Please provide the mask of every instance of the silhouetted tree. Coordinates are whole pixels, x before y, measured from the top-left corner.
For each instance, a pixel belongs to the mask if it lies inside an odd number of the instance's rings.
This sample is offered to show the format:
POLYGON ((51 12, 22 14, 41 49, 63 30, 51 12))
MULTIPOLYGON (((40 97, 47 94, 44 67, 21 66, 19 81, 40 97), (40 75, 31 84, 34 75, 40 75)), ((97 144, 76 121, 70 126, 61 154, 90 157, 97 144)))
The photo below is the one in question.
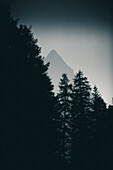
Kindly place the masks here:
POLYGON ((96 169, 98 168, 103 169, 107 169, 107 165, 106 162, 107 164, 106 155, 106 143, 107 139, 106 132, 106 117, 107 119, 106 110, 106 104, 102 98, 101 95, 98 90, 96 86, 94 86, 92 96, 93 94, 92 102, 93 100, 92 107, 93 111, 92 114, 93 112, 94 128, 95 129, 93 135, 95 143, 95 148, 94 146, 93 154, 95 154, 96 164, 96 169))
POLYGON ((2 152, 4 156, 2 161, 1 168, 8 169, 40 169, 44 170, 49 168, 51 170, 52 154, 53 151, 52 146, 52 133, 52 126, 54 106, 54 95, 52 91, 53 89, 50 78, 47 74, 48 64, 44 65, 44 62, 40 54, 40 49, 37 44, 37 39, 34 38, 32 33, 31 28, 23 25, 17 26, 18 22, 11 17, 9 6, 0 1, 0 19, 1 23, 0 32, 0 43, 1 55, 0 59, 1 78, 1 86, 2 105, 1 118, 2 140, 2 152))
POLYGON ((82 169, 87 168, 88 170, 88 141, 90 133, 90 120, 91 102, 90 97, 91 89, 88 81, 86 77, 84 77, 83 73, 80 69, 76 74, 74 80, 73 90, 72 99, 73 107, 72 105, 73 119, 73 148, 72 146, 73 154, 72 152, 73 158, 73 162, 74 166, 78 169, 82 169))
POLYGON ((71 94, 72 86, 73 85, 69 84, 69 80, 66 74, 62 74, 62 78, 60 79, 59 86, 59 93, 57 94, 58 104, 57 106, 58 112, 56 117, 55 120, 57 124, 57 138, 56 145, 57 149, 56 152, 59 158, 61 167, 59 168, 64 169, 68 166, 66 165, 71 162, 71 144, 72 140, 71 135, 72 125, 71 104, 71 94))
POLYGON ((63 74, 59 84, 59 94, 54 98, 53 86, 47 72, 48 70, 49 64, 44 64, 44 61, 41 55, 41 48, 37 45, 38 40, 34 38, 31 28, 24 25, 19 25, 17 19, 15 19, 11 16, 10 7, 1 0, 0 3, 0 54, 1 92, 1 110, 0 114, 1 146, 1 157, 0 169, 30 169, 53 170, 80 169, 103 169, 113 169, 112 161, 113 147, 113 107, 111 106, 106 110, 106 105, 99 92, 96 86, 94 87, 92 95, 92 102, 91 99, 91 89, 88 81, 86 77, 84 77, 83 72, 79 70, 77 74, 75 75, 73 87, 69 82, 67 75, 63 74))

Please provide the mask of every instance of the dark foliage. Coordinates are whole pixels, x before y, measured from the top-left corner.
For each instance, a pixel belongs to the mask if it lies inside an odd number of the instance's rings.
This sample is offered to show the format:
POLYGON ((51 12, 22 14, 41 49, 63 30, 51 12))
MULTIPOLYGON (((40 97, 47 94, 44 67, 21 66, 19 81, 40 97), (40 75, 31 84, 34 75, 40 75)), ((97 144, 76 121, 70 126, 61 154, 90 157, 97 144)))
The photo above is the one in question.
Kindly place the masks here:
POLYGON ((90 109, 91 101, 90 97, 91 89, 88 81, 86 77, 84 77, 83 73, 80 69, 76 74, 74 79, 73 92, 72 96, 72 100, 73 106, 72 104, 73 120, 73 144, 72 148, 73 164, 74 168, 80 169, 84 169, 86 167, 88 170, 88 166, 85 166, 89 164, 88 162, 89 160, 89 152, 88 154, 89 145, 88 145, 90 137, 90 117, 91 112, 90 109))
POLYGON ((0 169, 2 170, 8 169, 27 170, 31 169, 48 170, 81 170, 85 169, 90 170, 100 169, 105 170, 112 170, 113 168, 112 158, 113 152, 113 105, 106 108, 106 104, 102 98, 96 86, 94 86, 93 93, 91 93, 91 89, 87 77, 84 77, 83 72, 79 70, 73 81, 73 85, 70 84, 67 75, 63 74, 59 84, 59 94, 54 98, 53 86, 47 73, 49 64, 45 65, 43 59, 40 54, 41 48, 37 45, 38 41, 34 37, 30 26, 29 28, 25 25, 18 25, 18 20, 13 19, 10 12, 10 7, 1 0, 0 3, 0 67, 0 89, 1 99, 0 116, 1 152, 0 169))
POLYGON ((52 93, 53 87, 51 83, 50 79, 47 74, 48 64, 44 65, 44 61, 40 55, 40 49, 37 44, 37 40, 33 36, 31 29, 23 25, 17 26, 18 22, 11 17, 9 7, 1 1, 0 6, 0 19, 1 23, 0 32, 0 49, 1 57, 0 55, 1 75, 1 91, 2 100, 1 117, 1 121, 2 139, 1 137, 2 145, 2 158, 1 169, 46 169, 50 168, 50 162, 52 162, 52 141, 51 137, 53 133, 51 129, 52 121, 52 116, 54 108, 54 94, 52 93))
POLYGON ((98 169, 96 168, 103 169, 108 169, 106 153, 107 146, 106 139, 107 141, 106 130, 107 113, 106 105, 99 92, 96 86, 94 86, 92 95, 93 95, 92 101, 92 105, 93 121, 94 119, 93 124, 94 131, 93 136, 93 146, 92 150, 93 152, 93 156, 95 160, 95 168, 98 169))
POLYGON ((69 84, 69 80, 66 74, 62 74, 62 78, 60 79, 59 86, 59 93, 57 95, 57 114, 55 118, 56 130, 56 134, 57 136, 55 144, 57 149, 56 152, 56 156, 60 161, 60 167, 61 169, 65 169, 67 165, 71 163, 71 144, 72 140, 71 135, 72 123, 71 106, 71 100, 72 86, 73 85, 69 84))

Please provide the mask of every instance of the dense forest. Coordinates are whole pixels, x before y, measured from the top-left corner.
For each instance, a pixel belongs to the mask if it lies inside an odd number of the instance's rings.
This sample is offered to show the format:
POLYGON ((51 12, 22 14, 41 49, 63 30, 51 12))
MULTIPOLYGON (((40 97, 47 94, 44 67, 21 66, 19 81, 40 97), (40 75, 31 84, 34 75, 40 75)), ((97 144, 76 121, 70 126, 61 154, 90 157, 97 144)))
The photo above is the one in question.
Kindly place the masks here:
POLYGON ((1 152, 0 169, 7 170, 11 169, 18 170, 86 170, 113 170, 113 164, 112 158, 113 154, 113 106, 107 106, 96 86, 92 89, 89 83, 88 78, 84 76, 83 72, 79 70, 74 77, 73 84, 70 84, 68 77, 64 72, 59 82, 59 91, 57 95, 54 94, 54 87, 48 73, 49 63, 44 65, 44 60, 41 54, 41 49, 38 45, 38 40, 34 38, 31 28, 24 25, 18 25, 18 19, 14 19, 11 15, 10 8, 7 4, 0 0, 0 20, 1 24, 0 29, 0 58, 1 88, 1 110, 0 114, 1 146, 1 152))

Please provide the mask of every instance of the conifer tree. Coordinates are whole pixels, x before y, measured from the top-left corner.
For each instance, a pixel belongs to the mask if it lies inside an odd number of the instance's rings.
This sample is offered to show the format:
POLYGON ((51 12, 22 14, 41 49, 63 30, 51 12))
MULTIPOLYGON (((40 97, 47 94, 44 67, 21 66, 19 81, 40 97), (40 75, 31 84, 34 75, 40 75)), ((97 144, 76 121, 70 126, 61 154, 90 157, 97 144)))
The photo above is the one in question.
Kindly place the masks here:
POLYGON ((103 99, 102 98, 100 93, 99 92, 97 87, 95 86, 94 85, 92 96, 93 94, 93 109, 95 113, 101 113, 99 114, 103 113, 104 110, 105 112, 106 106, 106 105, 103 99))
POLYGON ((62 78, 60 79, 59 86, 59 92, 57 96, 58 102, 58 111, 56 120, 57 124, 57 128, 58 140, 57 138, 58 152, 60 158, 61 164, 61 166, 64 168, 68 162, 69 164, 71 160, 71 144, 72 140, 71 135, 72 126, 71 121, 72 121, 71 108, 71 92, 72 86, 73 85, 69 84, 69 80, 66 74, 62 74, 62 78))
POLYGON ((73 89, 72 100, 72 104, 73 122, 73 148, 72 146, 73 154, 73 161, 76 167, 80 169, 84 169, 82 168, 86 166, 84 165, 87 164, 88 160, 88 142, 90 130, 90 116, 91 106, 91 102, 90 98, 91 88, 88 81, 86 77, 84 77, 83 73, 80 69, 76 74, 74 80, 73 89))
POLYGON ((50 167, 50 162, 52 162, 52 133, 52 116, 54 109, 54 101, 53 86, 49 77, 47 74, 48 64, 45 65, 40 53, 41 51, 40 47, 37 45, 37 41, 34 37, 30 27, 29 28, 25 25, 17 26, 17 20, 12 19, 9 7, 0 0, 0 11, 1 25, 0 30, 1 58, 0 56, 1 81, 2 91, 1 95, 3 100, 2 99, 1 123, 2 137, 1 151, 3 160, 1 164, 1 170, 4 166, 4 169, 40 169, 44 170, 49 168, 50 169, 54 169, 50 167))
POLYGON ((94 86, 92 95, 93 95, 92 101, 93 101, 92 105, 93 117, 94 132, 93 134, 95 145, 93 152, 95 155, 96 162, 96 166, 101 169, 107 168, 107 160, 105 155, 107 147, 106 149, 106 145, 107 139, 106 133, 107 127, 106 128, 107 115, 106 104, 103 99, 96 86, 94 86), (104 164, 103 162, 104 159, 104 164))

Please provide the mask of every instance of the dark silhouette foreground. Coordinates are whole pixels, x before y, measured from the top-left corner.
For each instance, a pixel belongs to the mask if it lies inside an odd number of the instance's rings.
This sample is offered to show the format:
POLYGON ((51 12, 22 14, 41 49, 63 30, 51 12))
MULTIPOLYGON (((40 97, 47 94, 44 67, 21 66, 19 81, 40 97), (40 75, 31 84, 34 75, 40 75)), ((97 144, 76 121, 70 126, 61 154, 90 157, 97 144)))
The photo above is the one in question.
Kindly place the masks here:
POLYGON ((1 99, 0 123, 1 137, 0 139, 1 143, 1 152, 0 169, 32 170, 81 170, 85 169, 90 170, 104 170, 113 169, 112 157, 113 153, 113 106, 109 106, 107 110, 106 105, 99 92, 96 86, 94 88, 92 93, 91 88, 87 79, 80 70, 76 74, 73 81, 73 85, 70 84, 67 75, 63 73, 59 86, 59 94, 55 97, 53 91, 53 86, 47 73, 49 64, 45 65, 43 59, 40 54, 41 49, 37 44, 37 40, 34 39, 30 26, 29 28, 25 25, 18 25, 18 20, 14 20, 11 15, 9 6, 2 1, 0 1, 0 24, 1 22, 0 31, 0 71, 1 75, 0 79, 1 99))

